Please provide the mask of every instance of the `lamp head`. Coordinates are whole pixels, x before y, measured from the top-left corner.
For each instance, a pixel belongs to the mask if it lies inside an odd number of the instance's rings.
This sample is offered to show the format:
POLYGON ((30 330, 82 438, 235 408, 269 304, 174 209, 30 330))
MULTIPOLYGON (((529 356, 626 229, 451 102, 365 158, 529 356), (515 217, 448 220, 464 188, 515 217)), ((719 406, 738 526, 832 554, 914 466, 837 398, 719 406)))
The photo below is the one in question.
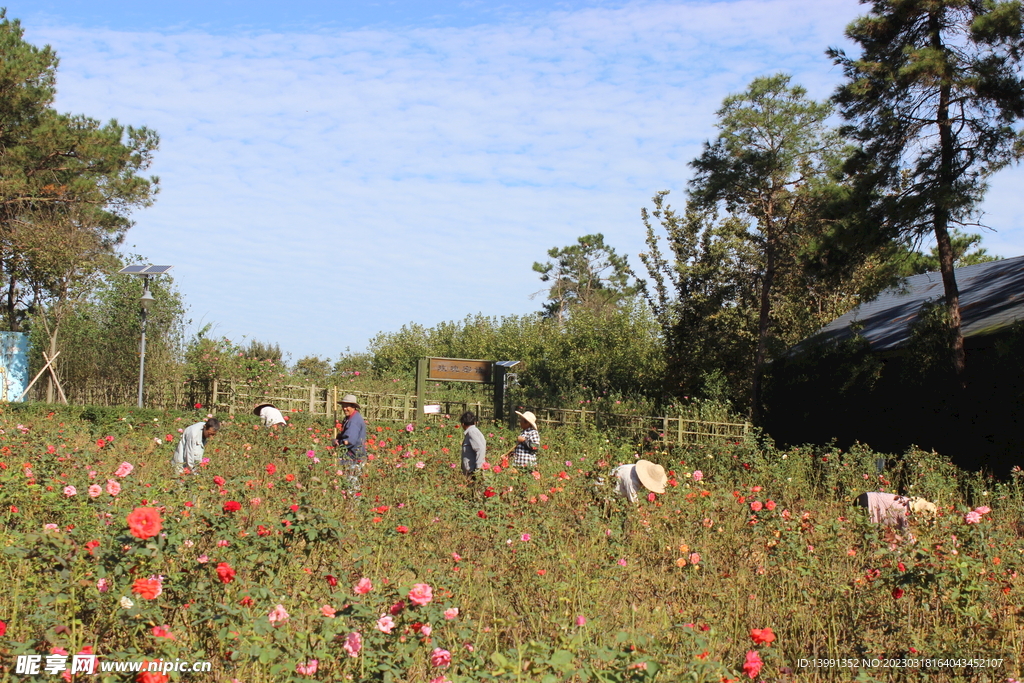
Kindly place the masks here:
POLYGON ((148 311, 152 304, 154 299, 149 289, 147 284, 141 297, 140 298, 140 303, 144 311, 148 311))

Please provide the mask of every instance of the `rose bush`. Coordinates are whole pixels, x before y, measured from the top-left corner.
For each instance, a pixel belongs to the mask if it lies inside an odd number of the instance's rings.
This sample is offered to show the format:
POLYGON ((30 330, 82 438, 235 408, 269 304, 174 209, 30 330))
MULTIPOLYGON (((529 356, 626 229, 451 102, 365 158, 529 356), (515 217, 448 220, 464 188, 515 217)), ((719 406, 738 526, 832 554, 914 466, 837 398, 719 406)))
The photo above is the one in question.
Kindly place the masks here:
MULTIPOLYGON (((0 570, 6 578, 0 601, 0 650, 4 657, 90 647, 104 659, 211 659, 217 680, 513 680, 709 680, 783 677, 811 652, 854 652, 873 657, 1002 657, 1005 676, 1019 675, 1013 647, 1022 568, 1018 534, 1024 508, 1018 478, 1002 484, 957 470, 935 454, 915 453, 880 474, 871 450, 793 449, 783 452, 737 443, 645 454, 669 470, 668 491, 630 506, 594 485, 594 475, 633 459, 632 450, 593 430, 543 430, 539 464, 528 471, 490 468, 472 483, 457 468, 461 430, 442 419, 407 431, 401 425, 371 424, 360 495, 352 496, 330 443, 334 426, 296 420, 277 433, 251 429, 254 416, 227 417, 197 476, 175 477, 169 462, 175 443, 164 438, 197 418, 170 414, 132 422, 115 440, 92 434, 69 407, 0 414, 0 570), (847 502, 860 491, 900 488, 938 503, 938 516, 911 524, 913 537, 870 525, 847 502), (66 495, 68 486, 90 495, 66 495)), ((482 424, 492 454, 506 452, 516 433, 482 424)), ((822 680, 842 680, 848 672, 817 671, 822 680)))

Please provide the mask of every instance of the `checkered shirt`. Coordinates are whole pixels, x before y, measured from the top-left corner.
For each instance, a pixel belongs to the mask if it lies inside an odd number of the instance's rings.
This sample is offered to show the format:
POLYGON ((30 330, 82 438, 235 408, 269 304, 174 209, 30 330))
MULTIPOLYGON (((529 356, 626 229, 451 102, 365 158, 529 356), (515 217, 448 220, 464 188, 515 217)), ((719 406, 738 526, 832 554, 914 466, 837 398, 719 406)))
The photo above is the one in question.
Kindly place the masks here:
POLYGON ((520 434, 525 440, 517 445, 513 451, 511 464, 515 467, 526 467, 535 465, 537 461, 536 452, 540 444, 539 432, 533 428, 524 429, 520 434))

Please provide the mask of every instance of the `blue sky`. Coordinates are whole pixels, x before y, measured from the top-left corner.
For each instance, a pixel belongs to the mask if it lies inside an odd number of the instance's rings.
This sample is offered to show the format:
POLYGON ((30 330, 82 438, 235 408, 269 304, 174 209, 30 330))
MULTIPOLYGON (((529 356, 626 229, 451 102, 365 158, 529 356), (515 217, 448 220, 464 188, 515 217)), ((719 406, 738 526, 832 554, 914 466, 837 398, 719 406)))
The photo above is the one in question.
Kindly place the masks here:
MULTIPOLYGON (((570 244, 580 235, 597 232, 635 264, 644 236, 638 213, 656 191, 667 189, 681 206, 691 160, 714 131, 714 113, 726 95, 740 91, 755 77, 786 70, 817 99, 829 96, 842 76, 823 54, 828 45, 843 45, 843 28, 866 9, 853 0, 730 0, 715 2, 483 1, 327 2, 182 1, 167 3, 61 0, 7 1, 8 17, 21 19, 29 42, 52 45, 60 57, 57 109, 154 128, 162 138, 153 169, 163 187, 154 207, 137 212, 124 249, 170 265, 196 324, 214 323, 217 335, 279 343, 296 360, 311 353, 335 359, 344 349, 361 350, 373 335, 412 322, 428 325, 473 314, 520 314, 540 309, 542 285, 530 267, 552 247, 570 244)), ((986 247, 1002 256, 1024 255, 1024 214, 1018 196, 1024 172, 1013 168, 995 177, 985 205, 986 247)))

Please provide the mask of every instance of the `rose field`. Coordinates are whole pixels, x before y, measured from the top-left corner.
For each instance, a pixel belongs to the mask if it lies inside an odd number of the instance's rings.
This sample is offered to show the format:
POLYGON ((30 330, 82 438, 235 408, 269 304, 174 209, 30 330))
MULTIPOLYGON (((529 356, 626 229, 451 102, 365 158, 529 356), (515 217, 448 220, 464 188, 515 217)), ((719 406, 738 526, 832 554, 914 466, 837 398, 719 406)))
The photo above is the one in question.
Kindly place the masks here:
POLYGON ((56 679, 57 674, 18 675, 13 665, 19 655, 92 653, 104 660, 210 661, 211 673, 76 674, 79 680, 354 681, 787 681, 1012 680, 1022 675, 1024 510, 1019 469, 1004 483, 957 469, 936 453, 913 452, 894 458, 863 449, 772 449, 751 441, 647 453, 670 472, 668 491, 631 505, 594 486, 594 476, 635 458, 633 444, 594 430, 542 429, 539 466, 524 472, 499 465, 516 432, 482 423, 494 466, 472 485, 457 467, 462 434, 453 418, 418 426, 371 423, 360 496, 349 496, 331 441, 334 426, 298 415, 279 433, 256 427, 253 415, 225 416, 197 477, 174 477, 170 460, 181 430, 206 415, 29 404, 5 407, 0 417, 0 668, 6 680, 56 679), (915 520, 903 536, 871 525, 851 501, 861 491, 900 489, 937 503, 937 516, 915 520))

